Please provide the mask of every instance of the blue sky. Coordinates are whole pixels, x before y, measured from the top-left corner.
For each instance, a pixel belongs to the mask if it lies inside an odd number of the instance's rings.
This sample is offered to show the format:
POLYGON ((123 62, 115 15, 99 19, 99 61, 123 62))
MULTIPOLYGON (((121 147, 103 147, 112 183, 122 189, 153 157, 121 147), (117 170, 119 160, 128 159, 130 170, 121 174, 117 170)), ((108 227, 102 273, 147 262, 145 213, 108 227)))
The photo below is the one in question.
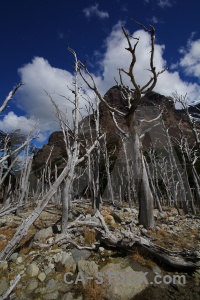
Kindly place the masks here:
MULTIPOLYGON (((189 101, 200 101, 200 23, 199 18, 200 2, 196 0, 140 0, 136 1, 130 0, 125 1, 117 0, 82 1, 46 0, 0 0, 0 38, 1 42, 0 69, 0 97, 1 103, 10 90, 22 80, 25 84, 21 90, 17 93, 9 107, 0 117, 0 130, 9 131, 19 128, 27 134, 38 118, 40 122, 39 128, 41 132, 39 139, 42 145, 51 131, 58 130, 54 109, 44 91, 52 93, 55 100, 63 111, 69 106, 58 94, 61 94, 72 97, 67 87, 73 80, 72 73, 73 57, 67 50, 68 45, 74 49, 81 60, 87 61, 88 67, 92 72, 102 94, 115 84, 114 77, 117 77, 117 68, 122 67, 127 68, 130 60, 126 49, 126 43, 121 30, 121 26, 125 26, 129 32, 140 39, 137 52, 138 61, 135 72, 139 84, 148 79, 149 73, 144 70, 148 67, 149 41, 148 34, 134 23, 130 21, 132 18, 147 25, 152 24, 156 29, 156 40, 155 63, 158 71, 167 65, 172 68, 159 77, 158 85, 154 90, 170 97, 175 90, 180 94, 188 93, 189 101)), ((129 81, 125 78, 125 82, 129 85, 129 81)))

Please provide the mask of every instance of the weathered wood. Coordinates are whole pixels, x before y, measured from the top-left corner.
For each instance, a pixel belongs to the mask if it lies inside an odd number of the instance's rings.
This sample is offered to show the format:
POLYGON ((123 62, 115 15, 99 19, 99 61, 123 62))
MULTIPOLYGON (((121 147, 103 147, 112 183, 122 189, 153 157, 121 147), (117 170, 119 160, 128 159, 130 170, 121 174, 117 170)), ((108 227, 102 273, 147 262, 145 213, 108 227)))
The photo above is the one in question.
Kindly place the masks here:
POLYGON ((136 245, 138 246, 147 253, 154 257, 160 261, 165 263, 170 266, 179 270, 185 270, 185 269, 189 270, 194 269, 198 267, 198 265, 190 261, 186 261, 181 257, 186 252, 182 251, 172 251, 160 246, 155 244, 148 240, 142 237, 137 236, 130 232, 124 231, 121 236, 117 237, 112 234, 109 229, 104 220, 103 216, 98 211, 96 215, 100 219, 101 223, 104 228, 105 232, 101 237, 101 241, 109 246, 113 246, 118 248, 122 248, 128 250, 133 250, 136 245))

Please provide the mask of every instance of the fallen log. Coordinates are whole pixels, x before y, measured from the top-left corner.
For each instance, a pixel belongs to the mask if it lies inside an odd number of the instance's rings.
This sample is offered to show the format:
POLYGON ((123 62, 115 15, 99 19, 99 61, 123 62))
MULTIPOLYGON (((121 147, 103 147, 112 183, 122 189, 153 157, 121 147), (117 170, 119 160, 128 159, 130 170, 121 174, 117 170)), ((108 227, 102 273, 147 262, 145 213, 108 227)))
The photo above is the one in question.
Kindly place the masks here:
MULTIPOLYGON (((184 260, 182 256, 185 256, 185 251, 172 251, 160 246, 155 244, 149 240, 142 237, 137 236, 130 232, 124 231, 120 237, 117 237, 111 233, 102 215, 97 211, 96 215, 100 220, 103 227, 105 231, 105 234, 103 233, 100 241, 107 245, 128 250, 133 250, 136 245, 138 246, 148 254, 162 262, 178 270, 193 270, 199 267, 199 263, 193 263, 192 261, 188 261, 184 260)), ((195 258, 200 262, 200 257, 199 259, 195 258)))

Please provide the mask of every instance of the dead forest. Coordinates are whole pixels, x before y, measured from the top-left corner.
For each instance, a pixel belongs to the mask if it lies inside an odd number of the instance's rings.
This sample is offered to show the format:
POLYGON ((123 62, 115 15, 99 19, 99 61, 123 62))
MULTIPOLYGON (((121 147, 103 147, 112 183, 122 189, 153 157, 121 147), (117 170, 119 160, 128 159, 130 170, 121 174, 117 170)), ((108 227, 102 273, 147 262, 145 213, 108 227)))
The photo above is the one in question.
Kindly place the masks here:
MULTIPOLYGON (((68 49, 74 61, 74 81, 70 84, 71 98, 69 99, 62 95, 64 101, 68 101, 73 105, 72 116, 72 124, 68 120, 67 115, 59 109, 51 94, 46 93, 54 108, 60 125, 63 152, 59 153, 59 157, 55 157, 55 145, 50 145, 47 159, 39 168, 35 168, 34 161, 41 151, 35 152, 31 144, 37 137, 37 125, 22 141, 18 140, 14 148, 12 146, 18 138, 17 133, 0 133, 1 148, 0 165, 0 185, 1 189, 0 218, 8 214, 19 215, 21 210, 31 207, 32 211, 20 224, 13 235, 0 253, 0 261, 8 259, 27 235, 30 228, 48 205, 53 206, 61 211, 61 217, 59 223, 61 227, 60 237, 50 244, 37 244, 41 248, 63 243, 82 249, 95 250, 102 244, 123 249, 132 249, 137 246, 150 255, 179 270, 192 270, 198 267, 200 258, 196 256, 194 252, 186 249, 175 251, 159 245, 145 233, 143 237, 135 235, 131 230, 116 234, 106 221, 101 211, 101 207, 107 202, 114 208, 121 207, 134 208, 138 209, 138 225, 147 230, 155 230, 156 222, 153 210, 157 209, 161 214, 166 208, 176 211, 177 215, 190 215, 196 218, 200 218, 200 124, 190 114, 186 96, 175 93, 162 102, 156 101, 147 101, 149 95, 153 95, 158 78, 165 70, 157 70, 154 61, 155 28, 151 25, 148 29, 143 24, 133 21, 149 33, 151 40, 151 51, 149 55, 149 79, 143 87, 138 85, 134 71, 134 67, 137 61, 136 50, 140 39, 129 35, 125 28, 122 28, 127 44, 126 50, 130 53, 130 64, 127 70, 123 69, 118 70, 120 80, 110 90, 111 97, 101 95, 91 73, 86 64, 80 61, 72 48, 68 49), (68 215, 73 211, 74 203, 81 203, 87 200, 97 222, 81 220, 81 214, 71 222, 68 215), (84 226, 101 232, 101 237, 90 246, 78 244, 75 239, 75 231, 80 232, 84 226), (16 173, 14 166, 22 154, 24 159, 23 168, 16 173), (83 97, 87 102, 87 116, 82 116, 80 102, 83 97), (168 117, 168 106, 172 107, 175 120, 173 124, 168 117), (84 86, 88 87, 93 93, 93 99, 85 93, 84 86), (181 114, 175 111, 176 102, 182 105, 182 110, 181 114), (130 86, 124 85, 123 79, 126 75, 130 80, 130 86), (115 102, 115 96, 121 100, 115 102), (35 176, 33 182, 31 174, 35 176)), ((23 84, 19 84, 4 100, 0 109, 1 113, 5 110, 8 104, 12 105, 12 98, 19 89, 23 88, 23 84)), ((9 295, 19 280, 19 276, 3 299, 9 295)))

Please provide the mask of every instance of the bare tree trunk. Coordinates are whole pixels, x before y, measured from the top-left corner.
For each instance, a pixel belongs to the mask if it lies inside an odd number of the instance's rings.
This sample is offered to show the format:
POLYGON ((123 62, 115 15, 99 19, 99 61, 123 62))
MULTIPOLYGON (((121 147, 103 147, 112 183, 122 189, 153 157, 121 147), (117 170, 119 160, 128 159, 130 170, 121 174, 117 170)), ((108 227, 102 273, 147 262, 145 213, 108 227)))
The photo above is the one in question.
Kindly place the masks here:
POLYGON ((151 177, 150 171, 148 165, 148 164, 145 157, 144 156, 144 161, 146 166, 147 172, 151 185, 153 195, 157 205, 157 207, 160 213, 161 211, 162 213, 162 207, 157 193, 155 185, 152 178, 151 177))
POLYGON ((195 187, 196 197, 199 205, 200 207, 200 188, 199 177, 193 164, 192 165, 192 174, 194 182, 195 187))
POLYGON ((99 210, 100 206, 100 194, 99 177, 99 173, 100 155, 100 151, 99 144, 95 147, 93 155, 93 161, 94 165, 93 172, 94 190, 94 196, 93 207, 94 211, 99 210))
POLYGON ((104 148, 103 152, 105 163, 106 170, 107 176, 108 188, 110 195, 112 203, 114 204, 114 196, 112 184, 110 172, 110 162, 108 153, 106 143, 106 137, 105 135, 104 142, 104 148))
POLYGON ((133 163, 135 174, 135 184, 138 197, 139 205, 139 224, 143 225, 143 226, 148 229, 154 227, 153 204, 153 198, 149 183, 149 181, 145 164, 140 142, 138 133, 135 124, 134 125, 135 121, 134 119, 131 125, 132 125, 130 129, 130 134, 132 145, 132 155, 133 163))
POLYGON ((63 185, 61 197, 62 207, 62 213, 61 230, 63 234, 66 234, 67 232, 67 228, 68 216, 71 205, 71 185, 72 183, 68 180, 64 180, 63 185))
POLYGON ((124 138, 122 136, 121 138, 122 140, 123 150, 125 157, 126 168, 127 176, 127 198, 130 209, 132 205, 131 202, 131 182, 130 171, 130 167, 127 154, 126 146, 126 142, 124 138))

